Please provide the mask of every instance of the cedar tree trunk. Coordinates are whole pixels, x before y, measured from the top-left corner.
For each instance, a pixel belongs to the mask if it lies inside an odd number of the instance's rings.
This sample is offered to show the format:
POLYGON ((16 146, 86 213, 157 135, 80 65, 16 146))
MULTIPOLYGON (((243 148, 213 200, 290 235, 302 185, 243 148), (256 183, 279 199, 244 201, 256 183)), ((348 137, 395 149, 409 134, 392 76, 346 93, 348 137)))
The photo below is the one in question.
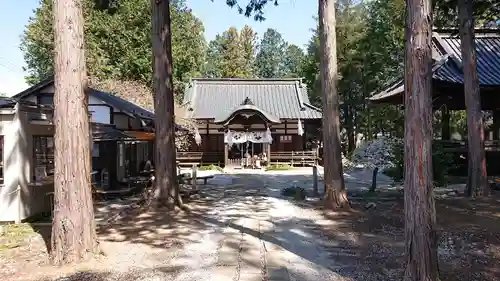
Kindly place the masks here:
POLYGON ((431 64, 432 13, 430 0, 406 0, 405 61, 405 113, 404 154, 405 171, 404 178, 405 232, 405 281, 434 281, 438 279, 437 254, 437 241, 435 227, 436 221, 435 206, 433 194, 432 143, 432 125, 431 64))
POLYGON ((476 55, 474 37, 474 24, 472 12, 472 0, 459 0, 460 35, 464 77, 464 89, 466 109, 468 136, 468 150, 469 162, 467 190, 469 195, 474 196, 488 196, 490 192, 488 187, 484 146, 484 132, 481 105, 479 82, 476 67, 476 55))
POLYGON ((88 98, 85 92, 87 86, 84 47, 83 17, 81 0, 54 0, 53 4, 55 48, 55 94, 54 98, 55 150, 54 204, 50 256, 53 263, 58 265, 78 262, 91 258, 98 250, 91 189, 88 104, 88 98))
POLYGON ((153 58, 153 90, 155 114, 156 118, 155 123, 156 134, 155 139, 155 181, 154 194, 157 205, 166 207, 173 209, 176 203, 181 204, 178 190, 177 179, 175 137, 174 114, 174 97, 172 55, 171 33, 170 0, 151 0, 152 14, 152 36, 153 58))
POLYGON ((327 207, 333 209, 338 208, 349 207, 344 181, 341 153, 340 128, 339 115, 339 99, 336 86, 338 78, 336 47, 336 39, 335 0, 319 0, 319 27, 320 49, 320 75, 323 106, 323 139, 324 147, 323 152, 325 193, 324 200, 327 207))

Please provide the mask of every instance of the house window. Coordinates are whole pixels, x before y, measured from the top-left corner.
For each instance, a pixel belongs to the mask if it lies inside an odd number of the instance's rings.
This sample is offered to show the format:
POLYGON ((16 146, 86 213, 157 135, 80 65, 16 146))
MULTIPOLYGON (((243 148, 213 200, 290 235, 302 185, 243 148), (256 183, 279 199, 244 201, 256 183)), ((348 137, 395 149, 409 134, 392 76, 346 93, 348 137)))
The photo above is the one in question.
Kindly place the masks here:
POLYGON ((4 162, 3 158, 4 154, 4 137, 2 136, 0 136, 0 184, 3 184, 4 182, 4 162))
POLYGON ((292 141, 292 136, 290 135, 281 135, 280 138, 280 142, 283 143, 291 143, 292 141))
POLYGON ((34 170, 33 179, 38 180, 42 177, 49 176, 54 174, 54 138, 47 136, 33 136, 33 142, 34 154, 33 152, 34 160, 34 170))
POLYGON ((37 99, 38 99, 38 104, 45 105, 53 105, 53 94, 41 94, 43 95, 39 95, 37 99))

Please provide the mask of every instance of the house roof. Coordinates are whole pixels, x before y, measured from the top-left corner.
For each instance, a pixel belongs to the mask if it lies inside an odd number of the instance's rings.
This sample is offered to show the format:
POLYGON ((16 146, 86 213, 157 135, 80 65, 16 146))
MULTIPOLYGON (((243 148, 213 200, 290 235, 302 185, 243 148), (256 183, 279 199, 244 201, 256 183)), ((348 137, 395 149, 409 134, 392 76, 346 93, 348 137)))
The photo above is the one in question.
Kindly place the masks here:
POLYGON ((311 105, 307 93, 307 89, 300 79, 251 79, 229 78, 196 78, 191 81, 186 90, 184 103, 188 105, 192 118, 199 119, 216 119, 220 120, 231 115, 236 109, 240 108, 246 99, 252 100, 251 106, 256 108, 259 112, 264 112, 272 119, 318 119, 322 117, 321 111, 317 108, 311 105))
MULTIPOLYGON (((133 115, 148 119, 154 119, 154 113, 135 104, 130 102, 110 93, 103 92, 95 89, 90 88, 89 94, 101 100, 106 104, 133 115)), ((54 77, 52 76, 47 78, 27 89, 11 97, 16 100, 20 100, 32 95, 37 95, 40 90, 53 84, 54 82, 54 77)))
MULTIPOLYGON (((454 30, 445 30, 433 33, 432 43, 433 61, 434 59, 432 79, 435 81, 454 84, 464 84, 464 76, 462 68, 461 44, 459 34, 454 30)), ((500 86, 500 29, 489 30, 476 30, 475 37, 477 64, 477 70, 480 87, 500 86)), ((369 98, 370 102, 383 103, 397 98, 402 99, 397 95, 401 95, 404 91, 404 83, 402 78, 388 84, 383 90, 369 98)))

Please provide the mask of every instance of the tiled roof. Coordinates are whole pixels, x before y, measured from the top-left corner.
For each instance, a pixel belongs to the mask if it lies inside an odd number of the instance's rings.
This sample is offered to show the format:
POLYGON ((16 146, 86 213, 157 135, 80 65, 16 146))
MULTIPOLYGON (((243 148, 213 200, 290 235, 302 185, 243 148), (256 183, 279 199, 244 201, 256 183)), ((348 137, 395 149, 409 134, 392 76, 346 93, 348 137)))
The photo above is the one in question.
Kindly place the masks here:
MULTIPOLYGON (((482 34, 476 35, 475 44, 476 44, 477 68, 478 76, 480 85, 489 86, 500 86, 500 30, 494 33, 482 34)), ((464 83, 463 73, 461 67, 461 44, 459 35, 445 34, 440 36, 444 44, 447 48, 448 55, 458 59, 444 64, 433 73, 433 78, 439 80, 454 83, 464 83)))
MULTIPOLYGON (((449 83, 458 84, 464 84, 462 67, 461 44, 459 36, 456 32, 442 32, 440 33, 434 33, 432 42, 434 63, 433 68, 433 80, 449 83)), ((480 87, 500 86, 500 30, 480 30, 476 32, 475 44, 476 44, 477 69, 480 87)), ((400 79, 395 82, 391 83, 381 91, 369 98, 369 101, 383 103, 390 100, 402 100, 402 97, 395 97, 404 93, 404 86, 403 79, 400 79)))
POLYGON ((90 94, 99 99, 100 99, 107 104, 121 110, 126 111, 133 114, 143 118, 154 119, 154 113, 135 104, 110 93, 99 91, 92 88, 90 94))
MULTIPOLYGON (((94 89, 90 89, 90 95, 91 95, 101 100, 105 103, 118 109, 143 118, 152 119, 154 118, 154 113, 139 106, 110 93, 100 91, 94 89)), ((16 100, 21 100, 33 94, 36 95, 38 91, 54 83, 54 76, 46 78, 37 84, 27 89, 22 92, 15 95, 12 98, 16 100)))
POLYGON ((200 119, 206 119, 219 118, 230 114, 248 98, 261 110, 281 119, 316 119, 321 118, 321 111, 317 108, 311 105, 308 98, 306 86, 301 83, 300 79, 247 79, 225 78, 217 79, 197 78, 192 80, 186 91, 184 103, 188 103, 193 118, 200 119))

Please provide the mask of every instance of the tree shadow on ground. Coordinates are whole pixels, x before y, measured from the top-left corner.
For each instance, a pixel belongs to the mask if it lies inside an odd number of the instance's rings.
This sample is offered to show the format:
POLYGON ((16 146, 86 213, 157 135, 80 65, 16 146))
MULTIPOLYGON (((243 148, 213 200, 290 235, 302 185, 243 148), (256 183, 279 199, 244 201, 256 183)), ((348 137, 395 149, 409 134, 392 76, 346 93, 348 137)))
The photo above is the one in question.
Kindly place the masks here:
POLYGON ((175 276, 182 268, 173 266, 162 266, 164 267, 147 268, 149 269, 139 268, 130 268, 130 270, 123 272, 113 271, 115 272, 107 271, 88 270, 78 271, 58 278, 58 277, 49 276, 38 279, 35 281, 115 281, 119 280, 134 281, 157 280, 173 280, 175 276))
MULTIPOLYGON (((100 241, 144 244, 157 249, 181 249, 185 244, 199 242, 204 232, 220 233, 222 229, 234 229, 236 239, 245 234, 262 240, 266 247, 277 246, 334 274, 357 280, 402 280, 404 255, 404 205, 402 200, 376 201, 376 209, 364 210, 364 201, 353 201, 353 210, 332 212, 325 210, 314 202, 290 200, 281 196, 278 191, 301 178, 296 176, 254 176, 242 175, 229 186, 212 186, 200 187, 200 196, 191 200, 188 204, 192 210, 188 212, 168 213, 162 210, 135 213, 115 223, 98 226, 100 241), (247 225, 245 221, 259 219, 266 223, 266 213, 272 206, 268 197, 292 203, 304 210, 319 212, 322 221, 315 218, 307 219, 296 217, 269 222, 273 228, 267 229, 261 228, 257 230, 247 225), (217 212, 224 208, 223 215, 217 212), (277 185, 276 180, 283 183, 277 185)), ((500 223, 500 200, 496 197, 487 200, 445 199, 436 201, 438 228, 440 238, 439 255, 441 280, 498 280, 500 273, 495 265, 500 263, 500 223)), ((290 268, 289 272, 297 281, 322 280, 290 268)), ((246 248, 238 249, 240 245, 236 242, 225 244, 244 253, 251 250, 246 248)), ((306 179, 302 184, 309 184, 306 179)))

